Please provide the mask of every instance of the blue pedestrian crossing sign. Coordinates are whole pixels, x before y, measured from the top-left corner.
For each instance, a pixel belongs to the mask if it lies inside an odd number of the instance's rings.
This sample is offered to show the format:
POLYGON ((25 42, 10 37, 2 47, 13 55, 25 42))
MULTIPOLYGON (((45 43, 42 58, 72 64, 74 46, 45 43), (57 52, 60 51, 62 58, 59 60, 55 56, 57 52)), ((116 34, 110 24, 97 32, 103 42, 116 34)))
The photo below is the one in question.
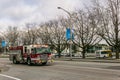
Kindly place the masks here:
POLYGON ((70 28, 67 28, 66 31, 66 39, 69 40, 71 39, 71 32, 70 28))
POLYGON ((3 40, 1 44, 3 48, 4 47, 6 46, 6 41, 3 40))
POLYGON ((69 40, 74 40, 74 30, 73 29, 67 28, 66 31, 66 39, 69 40))

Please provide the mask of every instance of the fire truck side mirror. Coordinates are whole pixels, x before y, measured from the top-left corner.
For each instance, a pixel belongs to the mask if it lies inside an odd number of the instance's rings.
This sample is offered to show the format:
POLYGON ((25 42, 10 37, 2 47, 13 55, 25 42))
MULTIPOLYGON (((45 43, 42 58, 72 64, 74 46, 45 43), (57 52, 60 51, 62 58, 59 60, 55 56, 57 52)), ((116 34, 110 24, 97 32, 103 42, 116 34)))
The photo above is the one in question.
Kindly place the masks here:
POLYGON ((25 47, 25 53, 27 53, 27 47, 25 47))

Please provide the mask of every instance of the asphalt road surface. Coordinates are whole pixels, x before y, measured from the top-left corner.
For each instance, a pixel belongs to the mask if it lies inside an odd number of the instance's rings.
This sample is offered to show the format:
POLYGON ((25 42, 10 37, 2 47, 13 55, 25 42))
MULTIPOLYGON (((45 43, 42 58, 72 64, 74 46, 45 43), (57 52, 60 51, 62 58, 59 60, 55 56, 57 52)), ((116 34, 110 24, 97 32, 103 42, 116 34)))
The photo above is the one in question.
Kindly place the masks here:
POLYGON ((45 66, 37 65, 30 66, 23 64, 12 64, 12 62, 11 62, 6 58, 0 58, 0 63, 5 64, 7 68, 2 72, 0 74, 0 80, 120 80, 120 64, 118 63, 104 63, 88 62, 80 62, 64 61, 55 61, 54 64, 45 66))

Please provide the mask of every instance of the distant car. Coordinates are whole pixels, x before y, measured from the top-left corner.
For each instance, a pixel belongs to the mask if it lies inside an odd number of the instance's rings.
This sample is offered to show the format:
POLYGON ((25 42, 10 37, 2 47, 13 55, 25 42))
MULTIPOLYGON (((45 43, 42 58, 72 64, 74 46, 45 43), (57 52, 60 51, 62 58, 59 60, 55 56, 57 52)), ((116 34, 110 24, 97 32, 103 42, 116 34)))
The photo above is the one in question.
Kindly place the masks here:
MULTIPOLYGON (((72 54, 67 53, 66 55, 65 53, 65 57, 70 57, 71 55, 72 54)), ((73 52, 72 55, 73 58, 75 55, 73 52)))
MULTIPOLYGON (((60 55, 57 53, 53 53, 53 57, 55 57, 55 58, 59 56, 60 55)), ((60 54, 62 58, 62 56, 66 56, 66 54, 62 53, 60 54)))
POLYGON ((96 58, 105 58, 112 57, 112 51, 110 50, 98 50, 94 53, 96 53, 96 58))
MULTIPOLYGON (((75 53, 74 56, 77 57, 82 57, 82 53, 81 52, 79 53, 75 53)), ((88 56, 86 52, 85 54, 86 58, 88 56)))
POLYGON ((76 57, 81 57, 83 55, 81 53, 77 53, 73 55, 76 57))

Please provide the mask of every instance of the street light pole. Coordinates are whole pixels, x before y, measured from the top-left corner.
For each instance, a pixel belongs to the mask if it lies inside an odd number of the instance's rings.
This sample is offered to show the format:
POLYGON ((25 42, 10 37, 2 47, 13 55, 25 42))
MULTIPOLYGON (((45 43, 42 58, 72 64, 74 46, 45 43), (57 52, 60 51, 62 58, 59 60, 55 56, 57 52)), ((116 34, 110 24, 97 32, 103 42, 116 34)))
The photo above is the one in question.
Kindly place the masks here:
POLYGON ((62 10, 67 13, 70 17, 71 19, 72 17, 70 12, 69 12, 65 9, 61 7, 57 7, 57 8, 62 10))
MULTIPOLYGON (((69 52, 70 56, 70 60, 72 60, 72 28, 71 30, 72 27, 73 26, 69 27, 71 31, 70 32, 70 47, 69 52)), ((62 10, 68 14, 70 16, 70 20, 72 20, 72 16, 70 12, 65 9, 61 7, 57 7, 57 8, 62 10)))

